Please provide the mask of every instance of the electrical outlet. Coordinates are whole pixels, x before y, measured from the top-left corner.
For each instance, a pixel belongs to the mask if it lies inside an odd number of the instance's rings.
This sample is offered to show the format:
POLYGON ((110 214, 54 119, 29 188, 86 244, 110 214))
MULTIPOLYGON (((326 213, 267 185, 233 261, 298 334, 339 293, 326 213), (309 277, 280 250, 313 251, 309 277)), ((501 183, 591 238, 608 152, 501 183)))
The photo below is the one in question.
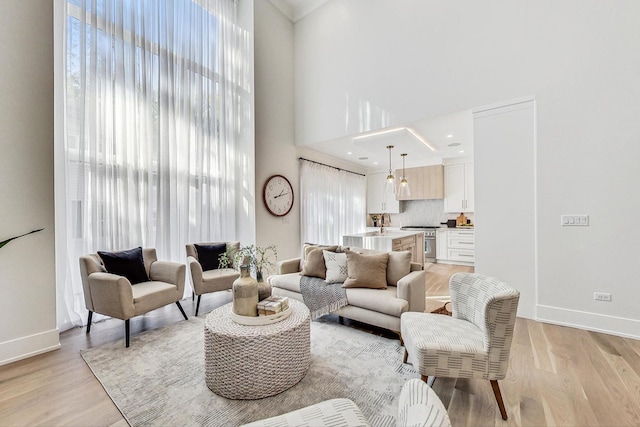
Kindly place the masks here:
POLYGON ((604 301, 611 302, 612 298, 612 297, 611 293, 598 292, 594 292, 594 300, 600 301, 604 301))
POLYGON ((561 226, 589 226, 589 215, 561 215, 561 226))

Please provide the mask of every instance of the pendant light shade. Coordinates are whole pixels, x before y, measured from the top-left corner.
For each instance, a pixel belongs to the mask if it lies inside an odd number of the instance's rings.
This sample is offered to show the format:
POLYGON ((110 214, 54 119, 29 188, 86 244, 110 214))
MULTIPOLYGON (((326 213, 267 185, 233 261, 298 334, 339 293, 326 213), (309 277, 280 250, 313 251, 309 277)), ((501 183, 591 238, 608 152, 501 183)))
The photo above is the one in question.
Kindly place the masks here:
POLYGON ((399 187, 398 190, 398 196, 404 198, 405 198, 409 197, 411 193, 410 190, 408 181, 406 180, 405 167, 405 158, 408 154, 404 153, 402 154, 401 154, 403 162, 402 177, 400 181, 399 187))
POLYGON ((391 156, 391 150, 395 147, 391 145, 390 145, 386 147, 389 151, 389 171, 388 175, 386 179, 385 188, 384 193, 385 191, 385 198, 387 194, 394 194, 396 193, 395 182, 395 178, 392 171, 391 156))

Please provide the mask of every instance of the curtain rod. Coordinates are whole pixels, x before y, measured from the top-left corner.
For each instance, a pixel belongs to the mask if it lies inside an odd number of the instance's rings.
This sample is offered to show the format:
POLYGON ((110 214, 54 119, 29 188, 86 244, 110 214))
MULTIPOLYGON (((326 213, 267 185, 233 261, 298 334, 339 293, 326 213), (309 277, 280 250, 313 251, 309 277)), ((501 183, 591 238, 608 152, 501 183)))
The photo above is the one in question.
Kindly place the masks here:
POLYGON ((351 171, 326 164, 311 160, 301 157, 300 156, 298 160, 306 161, 312 163, 318 164, 324 166, 339 170, 340 171, 344 171, 353 174, 365 177, 366 175, 359 173, 358 173, 351 171))

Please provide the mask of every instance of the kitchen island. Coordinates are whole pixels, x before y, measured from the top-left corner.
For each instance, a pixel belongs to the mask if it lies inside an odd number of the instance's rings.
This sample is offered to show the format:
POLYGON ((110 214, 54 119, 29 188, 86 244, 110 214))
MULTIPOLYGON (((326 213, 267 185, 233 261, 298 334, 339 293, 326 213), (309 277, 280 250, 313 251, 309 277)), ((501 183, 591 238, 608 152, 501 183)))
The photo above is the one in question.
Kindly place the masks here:
POLYGON ((410 251, 412 254, 412 261, 424 266, 424 232, 420 231, 390 230, 384 230, 383 232, 377 231, 346 235, 343 236, 343 246, 355 248, 362 248, 381 251, 410 251))

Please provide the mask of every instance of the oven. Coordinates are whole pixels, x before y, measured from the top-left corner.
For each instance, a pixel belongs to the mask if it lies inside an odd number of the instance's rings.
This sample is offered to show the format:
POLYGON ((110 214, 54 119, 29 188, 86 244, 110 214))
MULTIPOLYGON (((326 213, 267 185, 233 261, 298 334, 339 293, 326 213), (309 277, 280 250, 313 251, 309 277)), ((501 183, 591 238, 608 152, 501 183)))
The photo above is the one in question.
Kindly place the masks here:
POLYGON ((425 262, 436 262, 436 230, 440 226, 405 226, 401 227, 402 230, 419 231, 424 231, 424 252, 425 262))

